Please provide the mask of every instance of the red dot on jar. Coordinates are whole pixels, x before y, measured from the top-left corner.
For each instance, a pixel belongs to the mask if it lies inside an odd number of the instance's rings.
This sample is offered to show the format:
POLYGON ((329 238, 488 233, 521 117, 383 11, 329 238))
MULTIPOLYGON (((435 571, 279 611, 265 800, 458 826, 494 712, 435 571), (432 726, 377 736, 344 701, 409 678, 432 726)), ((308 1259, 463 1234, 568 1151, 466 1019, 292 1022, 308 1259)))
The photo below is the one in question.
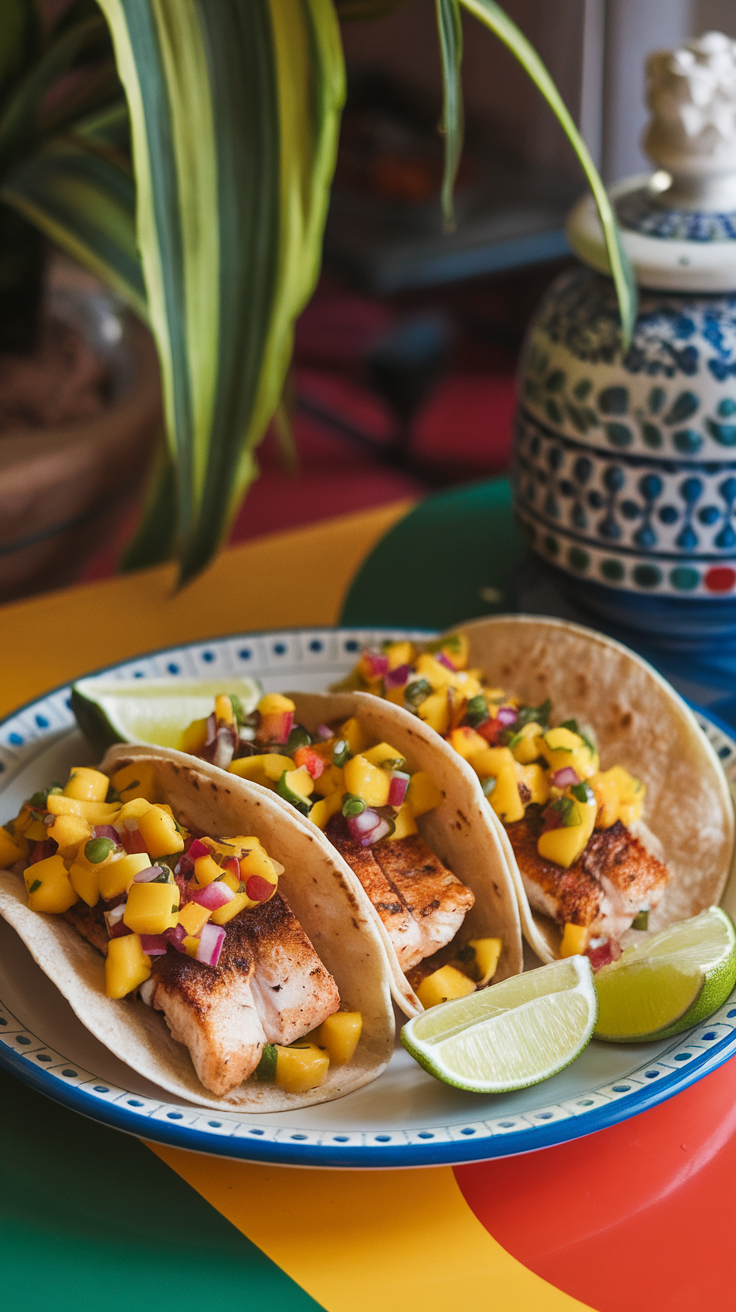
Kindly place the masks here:
POLYGON ((713 567, 706 572, 704 579, 705 586, 709 592, 719 593, 730 591, 736 583, 736 570, 729 567, 713 567))

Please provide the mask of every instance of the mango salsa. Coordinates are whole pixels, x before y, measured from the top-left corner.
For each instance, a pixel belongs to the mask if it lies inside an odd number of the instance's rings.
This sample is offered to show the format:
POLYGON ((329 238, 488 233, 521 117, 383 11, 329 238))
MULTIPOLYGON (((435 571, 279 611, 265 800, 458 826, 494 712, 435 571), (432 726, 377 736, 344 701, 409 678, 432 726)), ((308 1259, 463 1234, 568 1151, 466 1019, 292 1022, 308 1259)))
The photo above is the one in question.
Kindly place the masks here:
POLYGON ((176 925, 180 898, 178 885, 172 883, 134 883, 129 891, 123 919, 125 925, 135 933, 149 935, 159 935, 176 925))
POLYGON ((72 770, 68 781, 63 790, 63 795, 72 798, 82 801, 104 802, 107 795, 110 780, 106 775, 99 771, 87 768, 77 767, 72 770))
POLYGON ((416 990, 417 996, 423 1007, 427 1009, 453 998, 459 998, 475 991, 476 985, 469 977, 452 965, 446 965, 424 978, 416 990))
POLYGON ((69 909, 79 898, 71 883, 62 857, 58 853, 28 867, 24 872, 23 878, 28 892, 28 906, 32 911, 61 914, 69 909))
POLYGON ((134 933, 109 940, 105 966, 105 992, 107 997, 113 999, 121 999, 138 987, 149 978, 151 971, 151 958, 143 952, 139 934, 134 933))
POLYGON ((329 1016, 314 1033, 314 1038, 318 1046, 326 1049, 331 1064, 338 1066, 346 1064, 352 1059, 361 1036, 362 1028, 362 1014, 356 1011, 338 1011, 329 1016))

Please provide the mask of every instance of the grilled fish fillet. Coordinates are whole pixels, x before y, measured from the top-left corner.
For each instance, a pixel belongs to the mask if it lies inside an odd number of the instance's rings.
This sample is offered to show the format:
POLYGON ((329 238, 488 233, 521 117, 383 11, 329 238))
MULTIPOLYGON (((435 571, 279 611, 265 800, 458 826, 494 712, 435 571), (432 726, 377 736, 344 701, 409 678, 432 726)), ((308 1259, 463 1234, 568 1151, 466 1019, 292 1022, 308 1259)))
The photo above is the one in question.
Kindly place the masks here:
MULTIPOLYGON (((284 897, 277 892, 265 905, 242 912, 229 923, 217 968, 208 967, 173 949, 153 960, 151 979, 144 986, 146 1002, 163 1012, 173 1037, 188 1048, 200 1081, 217 1096, 223 1096, 248 1078, 258 1064, 264 1043, 287 1044, 309 1032, 340 1007, 337 983, 322 963, 284 897)), ((99 905, 92 911, 78 903, 65 917, 105 955, 108 939, 99 905)))
POLYGON ((474 902, 474 894, 441 863, 421 837, 417 835, 363 847, 352 838, 343 817, 333 817, 327 827, 326 835, 354 871, 377 911, 389 935, 404 973, 452 940, 474 902))
POLYGON ((656 857, 618 820, 611 828, 595 830, 579 860, 567 869, 543 859, 537 850, 538 826, 533 815, 506 827, 531 907, 563 924, 570 923, 590 928, 591 936, 618 940, 641 910, 654 909, 664 894, 669 876, 668 868, 656 857))
POLYGON ((162 1010, 174 1038, 187 1046, 201 1082, 220 1097, 246 1079, 257 1066, 265 1042, 287 1044, 307 1033, 338 1009, 340 1000, 337 985, 322 963, 283 896, 277 892, 266 904, 240 913, 229 922, 218 966, 213 969, 179 953, 170 952, 154 961, 152 973, 156 983, 149 1000, 156 1009, 162 1010))

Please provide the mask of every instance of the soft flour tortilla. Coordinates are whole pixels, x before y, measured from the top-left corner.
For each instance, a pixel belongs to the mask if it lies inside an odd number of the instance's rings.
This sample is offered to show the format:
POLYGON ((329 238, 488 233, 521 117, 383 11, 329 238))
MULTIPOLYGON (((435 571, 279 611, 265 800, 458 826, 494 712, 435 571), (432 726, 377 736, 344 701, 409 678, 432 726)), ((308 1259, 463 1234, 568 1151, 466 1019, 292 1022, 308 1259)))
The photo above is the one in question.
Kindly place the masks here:
POLYGON ((384 949, 372 916, 366 914, 332 849, 324 840, 317 843, 270 792, 174 750, 121 746, 109 750, 101 767, 108 775, 135 759, 154 763, 162 800, 168 801, 182 824, 218 838, 242 834, 258 836, 271 856, 285 867, 278 884, 322 960, 337 982, 342 1003, 363 1014, 363 1035, 353 1060, 343 1067, 331 1067, 324 1085, 302 1094, 290 1094, 269 1083, 247 1082, 218 1099, 199 1082, 186 1047, 172 1039, 163 1015, 134 998, 118 1001, 105 998, 103 957, 60 916, 41 915, 27 909, 23 881, 9 871, 0 871, 0 913, 16 930, 43 971, 60 990, 84 1025, 112 1052, 142 1076, 179 1098, 205 1107, 254 1113, 293 1109, 336 1099, 375 1079, 386 1066, 394 1045, 394 1018, 384 949))
MULTIPOLYGON (((719 901, 728 877, 734 841, 733 805, 727 781, 714 751, 684 701, 650 665, 622 645, 594 631, 565 621, 529 616, 503 616, 464 623, 451 631, 464 633, 469 643, 468 668, 479 668, 489 683, 533 706, 551 698, 553 725, 572 717, 593 731, 604 770, 618 763, 647 785, 641 840, 667 863, 671 875, 666 893, 649 920, 650 933, 697 914, 719 901)), ((531 911, 507 833, 490 806, 485 806, 485 822, 502 838, 519 903, 523 934, 542 961, 550 961, 559 954, 560 932, 550 919, 531 911)))
MULTIPOLYGON (((406 758, 408 772, 423 770, 430 774, 445 796, 440 806, 418 818, 419 832, 438 857, 475 894, 475 905, 465 918, 455 940, 463 947, 471 938, 498 937, 504 942, 495 982, 520 972, 523 965, 520 918, 500 836, 485 820, 486 802, 477 785, 476 776, 447 744, 409 712, 364 692, 313 694, 289 692, 288 696, 295 702, 295 720, 311 733, 322 723, 340 722, 355 715, 375 742, 387 741, 406 758)), ((299 817, 300 822, 316 840, 328 846, 360 899, 366 916, 371 918, 382 939, 391 972, 394 997, 400 1008, 410 1017, 424 1010, 402 971, 394 949, 379 916, 349 866, 308 818, 299 817)))

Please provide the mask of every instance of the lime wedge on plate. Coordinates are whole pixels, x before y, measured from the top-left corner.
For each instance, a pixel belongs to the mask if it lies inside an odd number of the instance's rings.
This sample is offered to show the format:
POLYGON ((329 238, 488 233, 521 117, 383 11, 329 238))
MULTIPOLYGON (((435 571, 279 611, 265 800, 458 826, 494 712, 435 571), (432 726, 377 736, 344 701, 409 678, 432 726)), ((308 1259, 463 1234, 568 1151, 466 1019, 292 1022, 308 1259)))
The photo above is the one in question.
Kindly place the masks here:
POLYGON ((736 932, 730 918, 719 907, 712 907, 697 916, 669 927, 639 946, 626 950, 618 961, 602 968, 594 978, 599 1001, 599 1017, 595 1032, 595 1038, 621 1042, 654 1040, 669 1037, 704 1021, 727 1000, 736 982, 736 932))
POLYGON ((401 1041, 414 1058, 436 1078, 462 1089, 487 1093, 505 1092, 530 1086, 555 1075, 576 1058, 590 1040, 597 1018, 597 1005, 591 965, 586 957, 574 956, 525 973, 469 995, 435 1006, 409 1021, 402 1029, 401 1041))
POLYGON ((194 720, 208 716, 214 709, 214 700, 217 694, 235 694, 240 698, 244 712, 248 714, 255 708, 263 692, 258 680, 232 675, 205 680, 165 679, 120 680, 92 678, 80 680, 72 688, 72 708, 80 728, 95 748, 101 752, 114 743, 151 744, 177 748, 183 730, 194 720))

